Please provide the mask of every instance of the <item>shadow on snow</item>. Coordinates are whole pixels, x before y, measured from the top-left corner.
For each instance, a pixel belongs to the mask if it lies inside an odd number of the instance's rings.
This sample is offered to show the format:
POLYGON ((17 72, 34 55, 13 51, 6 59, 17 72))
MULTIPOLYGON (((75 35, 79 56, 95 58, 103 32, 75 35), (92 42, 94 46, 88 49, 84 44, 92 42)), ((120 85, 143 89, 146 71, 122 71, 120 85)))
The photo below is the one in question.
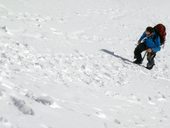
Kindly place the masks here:
MULTIPOLYGON (((134 62, 130 60, 121 56, 116 54, 113 52, 106 49, 101 49, 100 51, 104 52, 113 56, 117 58, 122 60, 124 63, 129 64, 129 63, 133 64, 135 63, 132 63, 134 62)), ((136 65, 143 67, 146 67, 143 65, 134 64, 136 65)))
POLYGON ((115 53, 105 49, 101 49, 101 51, 111 55, 119 59, 120 59, 126 63, 129 62, 129 63, 133 63, 134 62, 130 60, 119 55, 115 54, 115 53))

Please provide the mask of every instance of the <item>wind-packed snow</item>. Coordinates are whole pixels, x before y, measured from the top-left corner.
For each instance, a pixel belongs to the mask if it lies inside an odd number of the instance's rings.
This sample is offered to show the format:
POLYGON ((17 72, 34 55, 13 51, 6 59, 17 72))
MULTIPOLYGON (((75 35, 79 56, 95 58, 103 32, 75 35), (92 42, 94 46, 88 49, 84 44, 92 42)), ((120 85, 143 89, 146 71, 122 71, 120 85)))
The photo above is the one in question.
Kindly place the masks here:
MULTIPOLYGON (((165 47, 161 51, 157 53, 155 66, 151 71, 146 69, 142 66, 134 65, 129 61, 133 61, 133 52, 137 41, 147 26, 153 26, 159 23, 163 23, 167 28, 167 33, 169 33, 169 23, 170 19, 169 12, 170 2, 167 0, 144 0, 140 1, 134 0, 0 0, 0 128, 170 128, 170 41, 168 35, 165 47)), ((146 59, 143 64, 146 65, 146 59)))

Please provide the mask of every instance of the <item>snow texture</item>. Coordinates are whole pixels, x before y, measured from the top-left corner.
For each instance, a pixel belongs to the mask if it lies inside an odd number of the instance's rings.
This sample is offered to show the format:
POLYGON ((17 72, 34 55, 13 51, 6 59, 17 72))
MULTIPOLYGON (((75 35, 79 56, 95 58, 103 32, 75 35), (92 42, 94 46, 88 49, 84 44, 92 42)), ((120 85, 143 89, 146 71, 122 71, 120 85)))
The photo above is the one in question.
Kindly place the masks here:
MULTIPOLYGON (((169 34, 169 25, 170 18, 169 13, 170 2, 167 0, 145 0, 141 1, 131 0, 34 0, 0 0, 0 128, 170 128, 170 49, 170 42, 168 34, 166 44, 157 55, 155 59, 156 64, 151 71, 146 69, 142 66, 132 64, 133 58, 133 52, 137 41, 147 26, 153 26, 159 23, 163 23, 167 28, 167 33, 169 34)), ((147 63, 145 58, 143 65, 147 63)))

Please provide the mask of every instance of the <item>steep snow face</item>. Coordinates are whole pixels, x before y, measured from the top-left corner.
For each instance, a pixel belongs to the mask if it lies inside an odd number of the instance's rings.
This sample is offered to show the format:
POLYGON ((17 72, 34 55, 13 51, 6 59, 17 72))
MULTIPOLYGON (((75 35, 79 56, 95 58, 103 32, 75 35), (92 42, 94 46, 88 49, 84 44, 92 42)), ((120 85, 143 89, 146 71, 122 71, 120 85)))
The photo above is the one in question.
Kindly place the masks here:
MULTIPOLYGON (((0 0, 0 128, 114 128, 169 128, 170 126, 170 64, 170 53, 169 49, 170 45, 168 35, 166 46, 156 55, 156 65, 150 72, 142 66, 138 66, 131 63, 136 42, 144 30, 146 26, 152 26, 160 22, 166 25, 167 29, 167 33, 169 33, 169 22, 170 18, 168 14, 170 3, 168 0, 163 1, 159 0, 146 0, 142 1, 130 0, 68 0, 0 0)), ((145 59, 144 65, 147 63, 145 59)))

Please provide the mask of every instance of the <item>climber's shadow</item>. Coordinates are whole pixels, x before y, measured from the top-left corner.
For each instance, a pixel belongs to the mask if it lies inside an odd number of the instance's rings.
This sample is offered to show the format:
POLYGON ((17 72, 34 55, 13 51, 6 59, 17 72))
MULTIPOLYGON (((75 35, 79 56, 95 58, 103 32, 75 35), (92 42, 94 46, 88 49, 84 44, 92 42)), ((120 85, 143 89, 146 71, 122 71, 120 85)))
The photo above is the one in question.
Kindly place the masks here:
POLYGON ((128 62, 133 63, 132 61, 119 55, 115 54, 115 53, 105 49, 101 49, 100 51, 104 52, 113 56, 120 59, 126 63, 128 62))

